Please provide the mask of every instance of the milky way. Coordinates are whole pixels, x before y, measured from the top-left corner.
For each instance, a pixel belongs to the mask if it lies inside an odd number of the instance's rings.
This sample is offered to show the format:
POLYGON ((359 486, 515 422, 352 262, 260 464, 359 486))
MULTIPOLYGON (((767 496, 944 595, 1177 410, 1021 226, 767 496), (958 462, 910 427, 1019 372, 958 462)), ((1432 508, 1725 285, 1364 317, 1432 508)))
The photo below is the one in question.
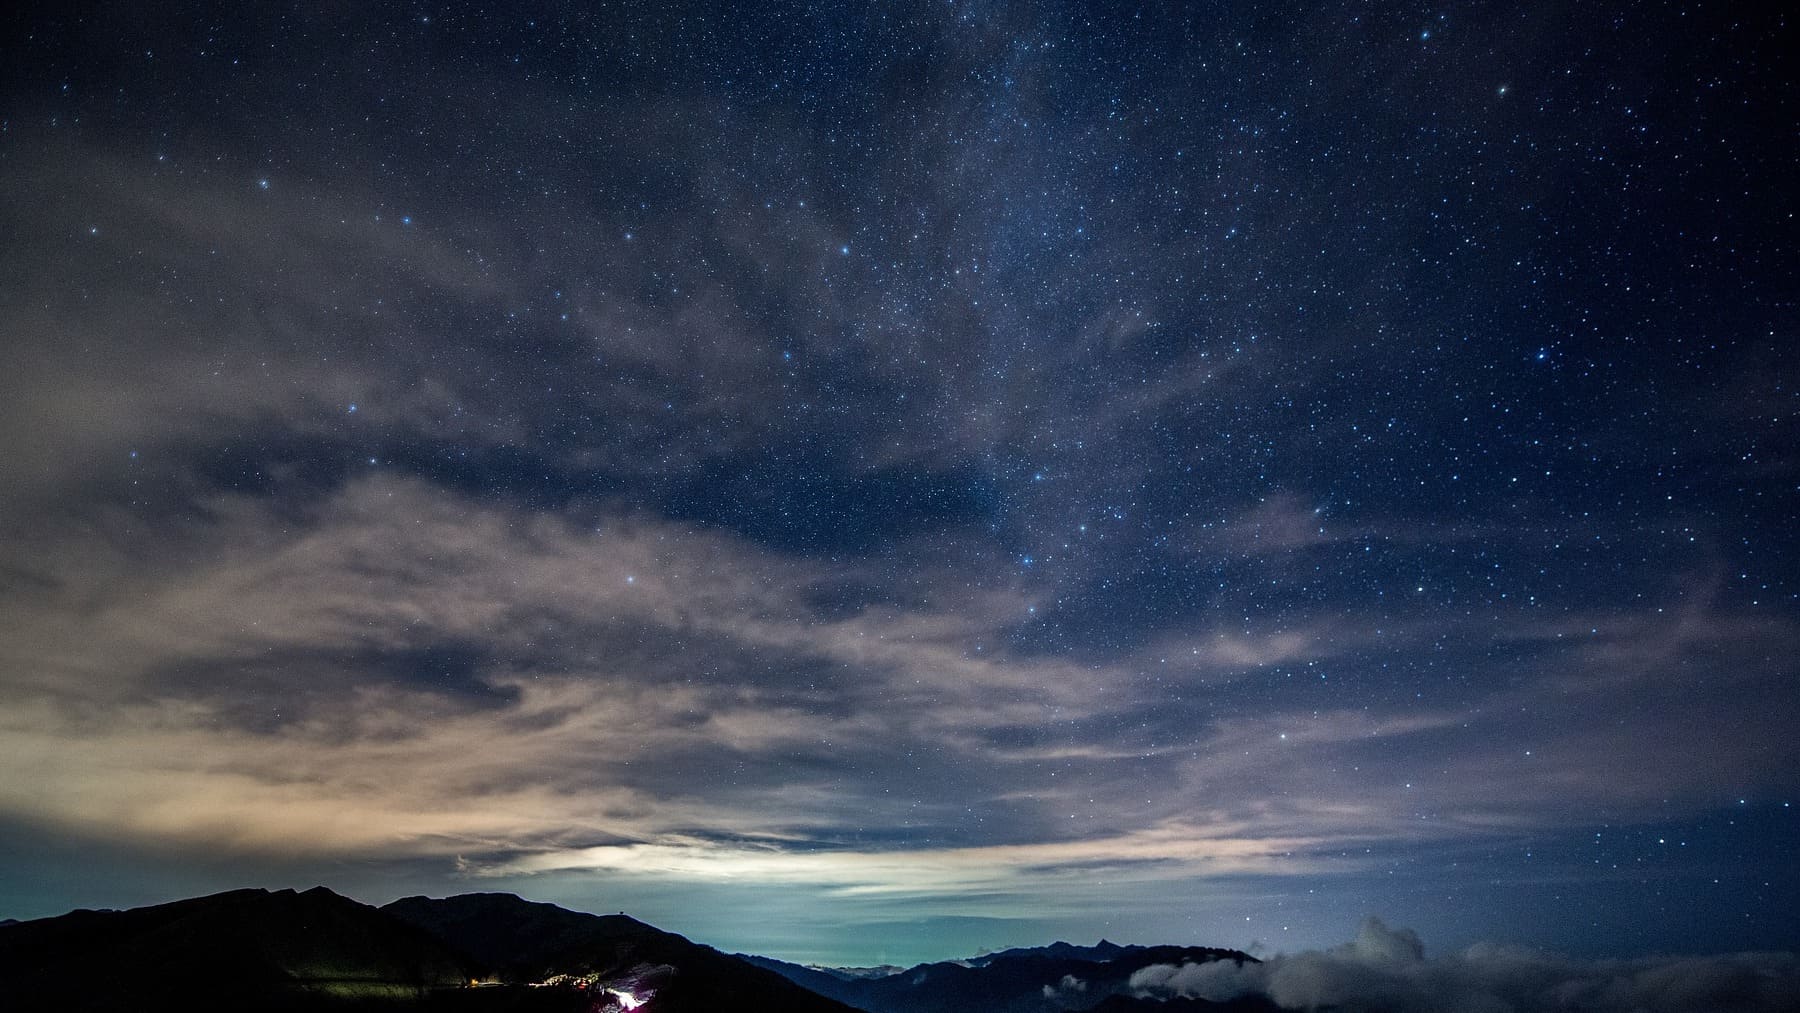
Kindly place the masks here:
POLYGON ((1487 938, 1614 957, 1800 944, 1793 799, 1800 784, 1796 289, 1792 26, 1744 5, 1104 6, 937 4, 545 5, 40 10, 11 20, 0 53, 0 916, 35 916, 248 885, 329 885, 367 900, 491 889, 644 918, 722 946, 842 963, 911 960, 1060 937, 1293 949, 1341 940, 1370 912, 1450 946, 1487 938))

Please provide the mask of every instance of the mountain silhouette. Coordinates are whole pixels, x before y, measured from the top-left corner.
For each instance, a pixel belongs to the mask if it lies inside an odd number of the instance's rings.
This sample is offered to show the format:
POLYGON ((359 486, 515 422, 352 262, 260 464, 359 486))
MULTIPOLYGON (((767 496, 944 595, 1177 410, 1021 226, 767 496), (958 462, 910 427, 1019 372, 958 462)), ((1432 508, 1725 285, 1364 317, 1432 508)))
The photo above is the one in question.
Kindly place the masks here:
POLYGON ((424 931, 320 887, 306 891, 249 889, 123 911, 76 911, 65 915, 0 927, 0 975, 10 1008, 71 1010, 188 1009, 210 998, 229 999, 247 1009, 301 1009, 336 1003, 418 1000, 434 990, 467 984, 471 964, 424 931))
POLYGON ((778 973, 802 987, 873 1013, 1054 1013, 1095 1008, 1115 996, 1136 1003, 1128 983, 1133 972, 1153 964, 1201 963, 1214 960, 1255 961, 1247 954, 1234 950, 1173 946, 1122 946, 1105 941, 1091 948, 1060 942, 1044 947, 1015 949, 982 955, 972 960, 923 964, 883 976, 848 976, 762 957, 744 956, 747 961, 778 973))
POLYGON ((663 967, 671 970, 657 978, 654 1008, 658 1013, 788 1010, 797 1013, 849 1013, 846 1006, 791 982, 782 975, 622 915, 589 915, 504 894, 470 894, 438 900, 412 896, 384 906, 382 912, 428 933, 476 961, 484 972, 512 982, 539 981, 556 974, 609 977, 653 974, 663 967))
POLYGON ((1137 996, 1128 984, 1132 973, 1148 965, 1255 959, 1237 951, 1193 947, 1054 944, 985 954, 968 961, 930 963, 896 971, 814 969, 767 958, 728 955, 624 915, 593 915, 503 894, 471 894, 440 899, 409 897, 376 909, 320 887, 304 891, 248 889, 123 911, 77 911, 57 917, 0 925, 0 1007, 12 1011, 114 1011, 264 1010, 279 1013, 412 1010, 460 1013, 616 1013, 640 1007, 647 1013, 856 1013, 1062 1013, 1069 1010, 1262 1013, 1273 1008, 1260 998, 1221 1004, 1179 999, 1170 1006, 1137 996))
POLYGON ((1001 958, 1035 956, 1096 961, 1109 961, 1129 952, 1130 948, 1103 939, 1093 946, 1083 946, 1059 940, 1046 946, 1015 948, 981 954, 964 962, 974 966, 982 966, 1001 958))
POLYGON ((609 1013, 643 1003, 646 1013, 726 1013, 780 1009, 804 1013, 853 1013, 843 1004, 805 990, 779 975, 622 915, 595 916, 495 893, 441 899, 407 898, 379 910, 320 888, 305 891, 249 889, 124 911, 83 911, 0 927, 0 1007, 12 1011, 188 1011, 192 1010, 353 1011, 407 1010, 530 1013, 609 1013))

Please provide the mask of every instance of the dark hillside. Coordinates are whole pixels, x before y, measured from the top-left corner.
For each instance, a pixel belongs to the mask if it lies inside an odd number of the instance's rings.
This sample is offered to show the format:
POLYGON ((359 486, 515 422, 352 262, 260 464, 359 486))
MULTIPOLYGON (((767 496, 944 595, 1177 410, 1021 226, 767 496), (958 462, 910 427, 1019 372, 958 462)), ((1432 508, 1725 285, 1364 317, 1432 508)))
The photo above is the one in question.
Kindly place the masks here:
POLYGON ((622 915, 594 916, 504 894, 470 894, 438 900, 412 896, 389 904, 382 911, 430 933, 454 949, 471 955, 485 970, 511 982, 541 981, 552 975, 597 975, 602 979, 650 974, 658 969, 654 1007, 658 1012, 784 1010, 796 1013, 847 1013, 847 1006, 814 993, 773 972, 622 915))
POLYGON ((304 892, 249 889, 125 911, 87 911, 0 927, 0 974, 17 1009, 184 1009, 203 994, 273 1009, 307 1005, 316 1001, 415 1000, 434 988, 456 987, 467 982, 469 963, 423 931, 321 887, 304 892))

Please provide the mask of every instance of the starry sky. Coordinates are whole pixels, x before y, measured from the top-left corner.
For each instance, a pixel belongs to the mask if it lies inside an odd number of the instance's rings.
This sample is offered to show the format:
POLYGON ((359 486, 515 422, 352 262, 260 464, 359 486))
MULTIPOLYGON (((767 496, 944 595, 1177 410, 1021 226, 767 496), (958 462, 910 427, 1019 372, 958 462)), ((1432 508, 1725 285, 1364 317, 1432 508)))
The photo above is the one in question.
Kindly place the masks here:
POLYGON ((1749 4, 1016 4, 937 0, 838 4, 37 4, 5 16, 0 64, 0 917, 145 903, 238 886, 327 885, 368 901, 489 889, 640 918, 726 948, 838 963, 902 962, 1065 938, 1292 949, 1345 938, 1371 913, 1450 946, 1490 938, 1602 956, 1800 946, 1800 618, 1795 83, 1791 19, 1749 4))

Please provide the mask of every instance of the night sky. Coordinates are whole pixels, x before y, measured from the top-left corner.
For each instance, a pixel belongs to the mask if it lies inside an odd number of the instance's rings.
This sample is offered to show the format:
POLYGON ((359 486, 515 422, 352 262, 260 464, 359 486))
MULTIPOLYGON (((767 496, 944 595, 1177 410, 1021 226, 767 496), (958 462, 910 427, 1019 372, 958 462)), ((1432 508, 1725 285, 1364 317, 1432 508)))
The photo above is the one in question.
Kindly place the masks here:
POLYGON ((489 5, 39 4, 0 23, 0 917, 141 904, 227 888, 324 884, 367 901, 490 890, 638 917, 722 947, 842 963, 923 960, 1071 937, 1297 950, 1348 938, 1365 914, 1414 928, 1435 949, 1487 938, 1597 956, 1800 946, 1800 389, 1795 31, 1754 4, 1010 4, 934 3, 489 5))

